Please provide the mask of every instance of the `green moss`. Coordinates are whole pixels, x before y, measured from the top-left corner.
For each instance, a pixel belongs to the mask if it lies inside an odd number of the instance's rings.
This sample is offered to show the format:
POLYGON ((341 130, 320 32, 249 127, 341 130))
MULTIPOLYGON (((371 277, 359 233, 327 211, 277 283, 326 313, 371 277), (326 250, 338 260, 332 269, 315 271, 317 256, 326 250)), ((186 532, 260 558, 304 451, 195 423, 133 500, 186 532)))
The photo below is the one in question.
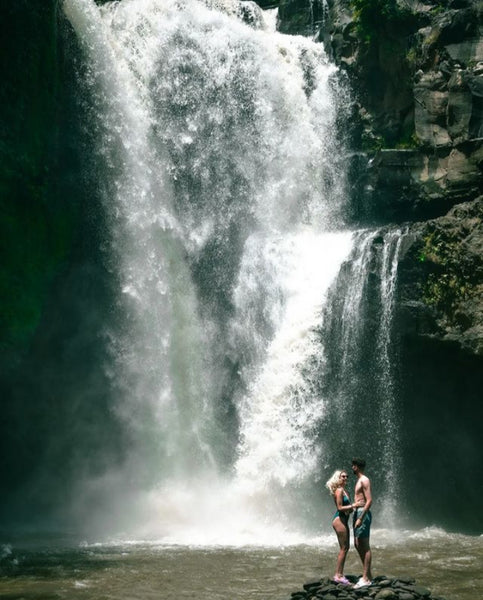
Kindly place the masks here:
POLYGON ((361 40, 368 45, 370 45, 381 39, 387 38, 388 29, 396 29, 405 25, 412 20, 413 14, 409 6, 405 7, 399 6, 396 0, 351 0, 351 4, 356 24, 356 29, 361 40))
POLYGON ((446 11, 447 9, 447 7, 440 4, 436 6, 431 8, 430 11, 429 11, 432 16, 436 16, 446 11))
POLYGON ((419 54, 417 48, 413 45, 408 51, 406 55, 406 59, 408 64, 414 72, 419 64, 419 54))
POLYGON ((418 261, 429 263, 430 269, 422 289, 422 300, 428 305, 445 314, 449 321, 452 321, 455 309, 459 304, 472 296, 476 290, 475 270, 465 259, 465 255, 462 249, 461 240, 453 235, 453 231, 441 230, 434 230, 424 237, 423 245, 418 254, 418 261))
POLYGON ((361 149, 371 155, 377 154, 379 152, 385 147, 386 147, 384 138, 380 135, 370 135, 363 133, 361 137, 361 149))
POLYGON ((406 132, 401 138, 400 140, 395 143, 395 148, 400 149, 410 149, 419 148, 420 144, 419 140, 415 132, 406 132))
POLYGON ((469 298, 474 288, 467 279, 454 271, 443 273, 437 275, 433 273, 429 275, 424 289, 423 300, 428 306, 433 306, 449 315, 454 311, 455 307, 463 301, 469 298))

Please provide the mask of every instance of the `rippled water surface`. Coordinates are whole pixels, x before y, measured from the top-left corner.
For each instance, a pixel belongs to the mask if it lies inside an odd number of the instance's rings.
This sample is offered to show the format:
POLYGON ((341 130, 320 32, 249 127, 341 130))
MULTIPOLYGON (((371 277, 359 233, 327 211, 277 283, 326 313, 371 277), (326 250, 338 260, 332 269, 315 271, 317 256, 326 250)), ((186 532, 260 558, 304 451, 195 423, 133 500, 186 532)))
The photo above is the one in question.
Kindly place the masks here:
MULTIPOLYGON (((323 537, 311 544, 283 547, 203 547, 167 546, 153 542, 67 543, 63 540, 13 540, 2 544, 1 555, 0 599, 120 599, 156 599, 195 598, 202 600, 285 600, 309 578, 332 574, 336 552, 335 542, 329 537, 323 537)), ((483 538, 444 533, 440 530, 429 529, 418 532, 396 532, 375 531, 373 537, 374 575, 413 576, 419 584, 431 589, 433 596, 443 596, 449 600, 476 600, 483 588, 483 538)), ((349 555, 346 573, 359 574, 361 569, 353 548, 349 555)))

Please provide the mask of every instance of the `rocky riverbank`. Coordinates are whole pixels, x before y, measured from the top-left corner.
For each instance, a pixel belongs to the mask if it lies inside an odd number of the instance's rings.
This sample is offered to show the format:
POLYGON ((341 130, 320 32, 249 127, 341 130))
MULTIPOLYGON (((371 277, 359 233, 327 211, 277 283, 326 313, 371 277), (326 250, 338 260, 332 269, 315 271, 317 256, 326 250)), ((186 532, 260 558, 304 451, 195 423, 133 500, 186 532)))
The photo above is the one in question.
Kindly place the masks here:
MULTIPOLYGON (((391 578, 384 576, 378 576, 373 580, 373 584, 367 587, 356 589, 351 586, 336 584, 330 579, 326 578, 306 582, 303 586, 303 590, 293 592, 289 600, 308 600, 312 599, 325 600, 356 600, 366 598, 377 600, 443 600, 443 598, 432 595, 430 589, 417 585, 415 579, 408 577, 391 578)), ((358 578, 348 574, 347 578, 354 584, 358 578)))

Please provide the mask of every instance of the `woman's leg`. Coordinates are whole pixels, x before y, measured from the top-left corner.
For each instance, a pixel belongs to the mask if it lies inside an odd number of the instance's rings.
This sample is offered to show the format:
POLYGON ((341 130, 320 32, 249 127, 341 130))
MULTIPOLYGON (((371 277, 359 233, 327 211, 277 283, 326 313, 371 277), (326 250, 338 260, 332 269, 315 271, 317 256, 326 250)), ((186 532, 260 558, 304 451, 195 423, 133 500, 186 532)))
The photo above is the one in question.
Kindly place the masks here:
POLYGON ((342 522, 338 516, 333 521, 333 527, 336 533, 338 540, 340 548, 337 559, 335 577, 342 577, 346 558, 348 550, 350 545, 349 540, 349 530, 348 525, 342 522))

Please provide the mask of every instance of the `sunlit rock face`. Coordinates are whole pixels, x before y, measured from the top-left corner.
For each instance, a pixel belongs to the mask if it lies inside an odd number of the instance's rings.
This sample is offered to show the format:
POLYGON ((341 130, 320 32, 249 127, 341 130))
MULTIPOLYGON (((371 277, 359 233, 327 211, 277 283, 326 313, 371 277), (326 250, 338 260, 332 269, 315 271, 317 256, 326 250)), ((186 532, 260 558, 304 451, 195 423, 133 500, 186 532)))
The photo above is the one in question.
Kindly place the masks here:
POLYGON ((360 171, 361 164, 368 172, 355 183, 359 215, 374 219, 424 219, 444 214, 453 204, 477 197, 481 192, 481 166, 482 162, 481 137, 483 118, 481 99, 483 47, 478 25, 481 21, 481 10, 476 2, 459 3, 450 8, 418 3, 389 3, 384 7, 360 2, 355 13, 349 3, 330 1, 326 19, 319 28, 319 37, 336 62, 348 73, 353 84, 355 103, 354 121, 359 123, 359 138, 354 141, 363 152, 363 157, 357 157, 354 170, 360 171), (380 17, 371 21, 371 10, 380 17))
MULTIPOLYGON (((353 196, 352 210, 355 221, 383 222, 423 221, 441 216, 457 204, 475 200, 482 192, 483 148, 481 138, 482 126, 483 44, 480 33, 481 9, 476 2, 455 3, 450 9, 428 4, 395 2, 372 9, 379 12, 380 20, 370 21, 370 5, 360 1, 355 12, 349 3, 335 1, 328 4, 327 18, 319 27, 319 37, 336 62, 347 72, 352 83, 354 102, 355 145, 361 150, 350 158, 353 196)), ((455 328, 469 330, 459 340, 468 352, 480 353, 481 299, 481 269, 474 264, 474 248, 480 236, 481 216, 476 202, 471 209, 455 209, 446 218, 410 228, 410 234, 423 245, 430 239, 442 237, 447 242, 449 222, 454 224, 451 246, 461 265, 471 264, 471 282, 457 283, 461 298, 445 307, 446 317, 436 316, 437 329, 445 339, 449 339, 448 327, 456 337, 455 328), (439 222, 445 235, 428 230, 439 230, 439 222)), ((448 260, 439 260, 437 273, 432 273, 431 279, 446 301, 453 276, 448 260)), ((430 312, 445 302, 430 297, 425 290, 412 286, 412 301, 426 307, 430 312)), ((406 256, 405 267, 414 259, 411 269, 414 276, 426 281, 429 262, 406 256)))

